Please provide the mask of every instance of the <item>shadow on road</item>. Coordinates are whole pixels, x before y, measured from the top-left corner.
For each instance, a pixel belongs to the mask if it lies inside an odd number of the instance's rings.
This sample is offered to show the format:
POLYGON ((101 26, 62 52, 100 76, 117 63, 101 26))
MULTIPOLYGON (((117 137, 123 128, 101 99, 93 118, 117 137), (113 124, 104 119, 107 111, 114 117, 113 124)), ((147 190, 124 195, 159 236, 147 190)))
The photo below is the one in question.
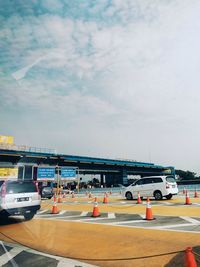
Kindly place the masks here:
POLYGON ((25 221, 24 218, 20 217, 7 217, 9 218, 0 217, 0 226, 3 226, 13 224, 21 223, 25 221))

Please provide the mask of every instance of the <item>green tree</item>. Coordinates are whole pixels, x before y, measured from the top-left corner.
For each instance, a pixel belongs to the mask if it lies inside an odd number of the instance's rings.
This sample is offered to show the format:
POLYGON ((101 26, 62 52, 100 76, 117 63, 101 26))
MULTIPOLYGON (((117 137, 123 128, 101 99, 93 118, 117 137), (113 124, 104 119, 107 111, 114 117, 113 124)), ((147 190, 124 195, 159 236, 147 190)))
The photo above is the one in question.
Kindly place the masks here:
POLYGON ((183 180, 193 180, 195 179, 200 177, 196 177, 196 173, 192 172, 187 170, 188 171, 179 170, 175 170, 175 172, 178 176, 179 174, 180 179, 183 180))

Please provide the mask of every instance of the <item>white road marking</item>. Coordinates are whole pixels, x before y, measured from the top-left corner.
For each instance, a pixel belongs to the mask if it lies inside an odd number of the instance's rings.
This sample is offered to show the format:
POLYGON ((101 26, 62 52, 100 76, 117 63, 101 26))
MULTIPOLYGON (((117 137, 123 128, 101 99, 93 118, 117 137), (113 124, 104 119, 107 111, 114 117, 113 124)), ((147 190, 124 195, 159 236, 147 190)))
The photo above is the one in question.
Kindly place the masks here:
POLYGON ((108 218, 111 219, 115 219, 116 218, 115 213, 108 213, 108 218))
MULTIPOLYGON (((14 257, 19 253, 23 251, 24 251, 35 254, 36 255, 41 255, 45 257, 47 257, 58 260, 59 261, 57 267, 75 266, 88 267, 98 267, 95 265, 93 265, 82 262, 75 260, 70 259, 61 257, 48 254, 42 252, 36 251, 32 249, 28 248, 27 247, 15 244, 10 244, 3 242, 8 246, 13 247, 9 252, 13 251, 14 253, 15 251, 15 255, 14 256, 12 252, 12 257, 14 257)), ((0 259, 0 264, 5 264, 12 260, 8 259, 4 261, 6 262, 1 261, 2 258, 3 260, 3 257, 1 255, 0 259)), ((19 267, 18 265, 12 266, 15 267, 19 267)), ((3 255, 4 257, 5 255, 5 254, 3 255)))
MULTIPOLYGON (((152 229, 166 229, 173 228, 182 227, 189 226, 193 226, 194 224, 188 223, 184 223, 186 224, 177 224, 169 225, 161 226, 157 226, 149 227, 152 229)), ((199 224, 200 226, 200 221, 199 224)), ((195 226, 196 225, 198 224, 195 224, 195 226)))
POLYGON ((59 212, 59 215, 63 215, 66 211, 67 210, 63 210, 59 212))
POLYGON ((44 210, 37 212, 37 216, 39 214, 42 214, 48 211, 47 209, 45 210, 44 210))
POLYGON ((8 252, 2 241, 0 241, 0 243, 2 246, 5 252, 5 255, 4 253, 1 257, 0 255, 0 260, 1 266, 2 266, 10 261, 13 267, 18 267, 18 265, 13 258, 21 252, 23 251, 23 249, 17 248, 13 248, 9 251, 8 252))
POLYGON ((197 220, 187 216, 179 216, 180 218, 185 220, 193 224, 198 225, 200 224, 200 221, 197 220))
POLYGON ((148 221, 138 220, 130 220, 128 221, 121 221, 115 222, 105 223, 111 225, 117 225, 126 224, 129 223, 127 224, 132 223, 141 223, 142 222, 143 223, 148 221))
POLYGON ((80 215, 81 216, 85 216, 89 213, 87 211, 83 211, 80 215))
POLYGON ((82 222, 87 221, 101 220, 107 220, 110 218, 106 217, 90 217, 92 218, 81 219, 77 221, 81 222, 84 221, 82 222))

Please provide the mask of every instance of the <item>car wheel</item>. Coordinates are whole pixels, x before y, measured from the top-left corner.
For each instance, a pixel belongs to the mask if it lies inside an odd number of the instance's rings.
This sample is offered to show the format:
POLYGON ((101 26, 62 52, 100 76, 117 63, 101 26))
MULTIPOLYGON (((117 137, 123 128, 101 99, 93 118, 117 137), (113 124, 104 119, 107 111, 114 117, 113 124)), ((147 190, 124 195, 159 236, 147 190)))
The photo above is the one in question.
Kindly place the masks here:
POLYGON ((133 198, 132 193, 131 192, 127 192, 126 195, 126 199, 128 200, 132 200, 133 198))
POLYGON ((172 194, 170 194, 166 196, 166 199, 169 200, 172 198, 172 194))
POLYGON ((31 213, 25 213, 24 216, 25 220, 30 220, 34 217, 35 213, 33 212, 29 212, 31 213))
POLYGON ((155 191, 154 194, 155 199, 158 200, 162 200, 163 196, 162 198, 162 193, 159 191, 155 191))

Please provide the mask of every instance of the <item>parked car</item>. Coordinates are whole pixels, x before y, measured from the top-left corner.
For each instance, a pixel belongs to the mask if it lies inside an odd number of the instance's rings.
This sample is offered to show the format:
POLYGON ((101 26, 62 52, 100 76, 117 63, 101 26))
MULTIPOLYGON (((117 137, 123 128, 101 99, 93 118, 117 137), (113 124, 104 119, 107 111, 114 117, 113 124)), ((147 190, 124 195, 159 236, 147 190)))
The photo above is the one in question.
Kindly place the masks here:
POLYGON ((178 193, 178 189, 177 184, 173 176, 153 176, 149 177, 143 177, 127 187, 124 192, 124 196, 129 200, 137 197, 138 192, 139 192, 141 197, 153 197, 157 200, 161 200, 164 196, 167 199, 171 199, 173 195, 179 194, 178 193))
POLYGON ((51 199, 53 196, 54 195, 53 188, 47 186, 43 186, 45 187, 42 187, 40 193, 42 198, 46 198, 51 199))
POLYGON ((0 216, 3 217, 7 217, 11 215, 23 215, 26 220, 29 220, 33 218, 36 213, 40 208, 41 202, 41 197, 38 191, 36 184, 32 181, 9 180, 1 180, 0 183, 0 216))

